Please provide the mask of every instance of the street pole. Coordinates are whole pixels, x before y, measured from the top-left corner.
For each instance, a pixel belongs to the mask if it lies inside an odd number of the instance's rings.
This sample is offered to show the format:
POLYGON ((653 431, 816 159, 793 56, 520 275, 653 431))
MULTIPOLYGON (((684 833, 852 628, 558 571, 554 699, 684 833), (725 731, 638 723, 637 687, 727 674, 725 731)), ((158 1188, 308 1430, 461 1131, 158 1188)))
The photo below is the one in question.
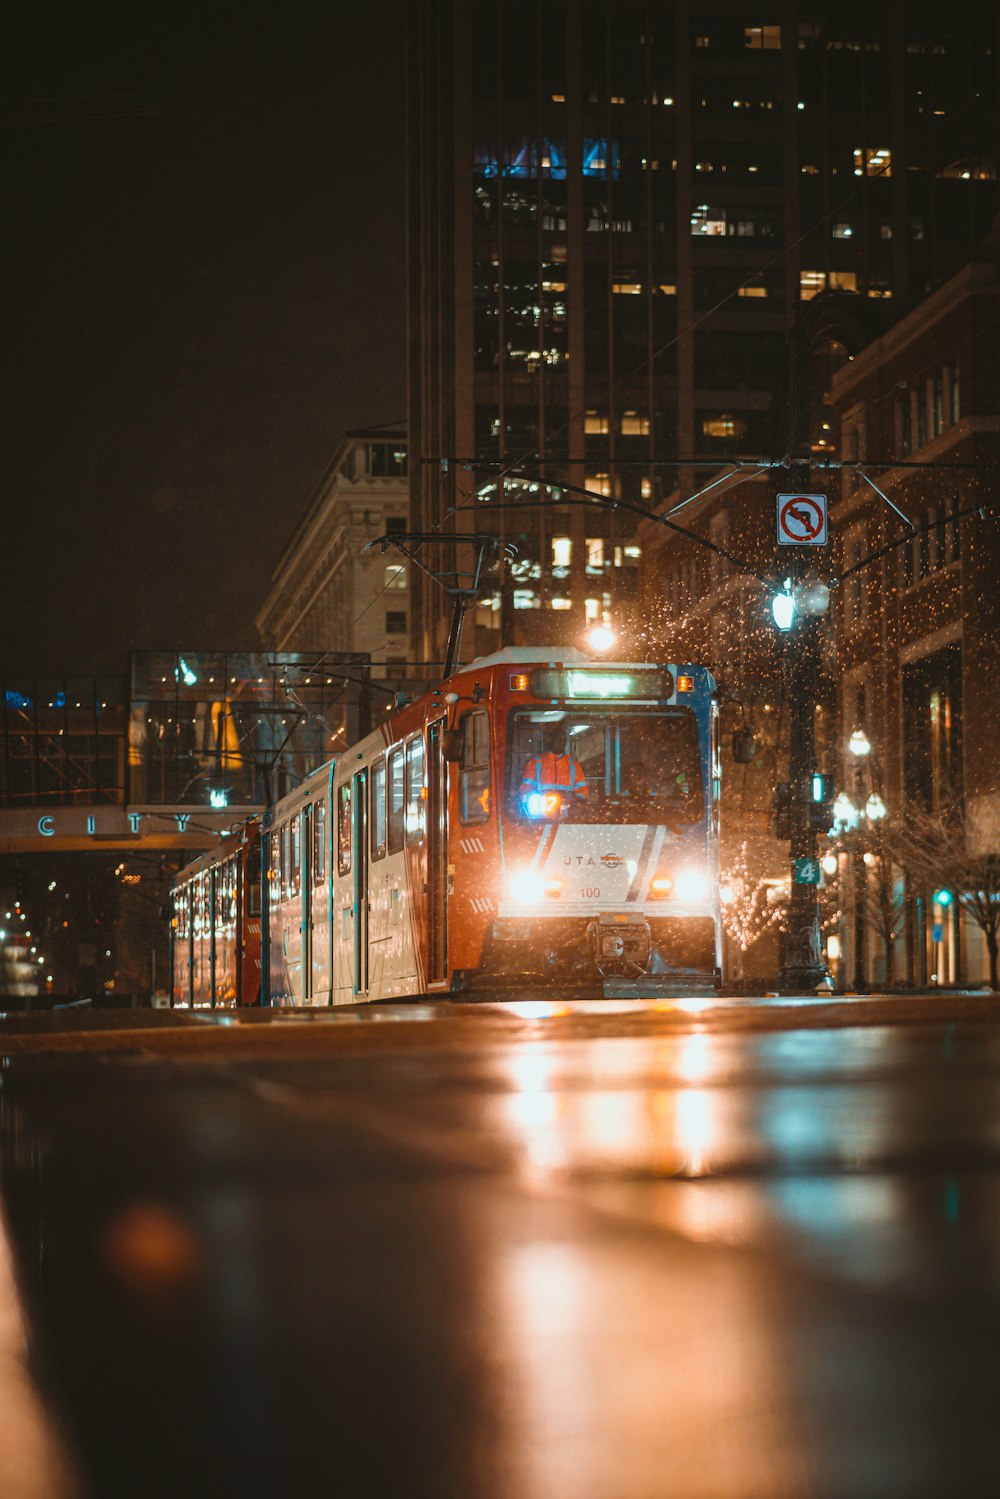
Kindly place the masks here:
POLYGON ((867 987, 866 960, 866 915, 865 904, 867 873, 863 853, 858 842, 859 830, 855 829, 852 853, 854 884, 853 897, 854 903, 854 990, 858 993, 866 992, 867 987))
MULTIPOLYGON (((789 784, 790 899, 788 925, 778 985, 781 993, 810 993, 829 980, 829 970, 823 957, 817 885, 806 873, 818 869, 817 837, 811 814, 811 781, 816 771, 815 715, 818 693, 822 625, 820 616, 810 611, 801 614, 785 637, 785 683, 790 725, 789 784)), ((787 346, 788 363, 787 426, 790 490, 808 494, 810 481, 809 440, 808 368, 809 350, 805 329, 797 321, 789 332, 787 346)), ((799 582, 807 566, 805 548, 791 548, 793 581, 799 582)))
POLYGON ((805 615, 785 637, 785 678, 790 727, 789 783, 791 788, 789 830, 791 891, 787 932, 779 981, 780 993, 812 992, 828 979, 829 970, 823 958, 817 885, 801 880, 806 861, 814 868, 818 863, 817 834, 811 824, 809 795, 812 778, 817 771, 815 739, 815 709, 817 698, 822 619, 805 615))

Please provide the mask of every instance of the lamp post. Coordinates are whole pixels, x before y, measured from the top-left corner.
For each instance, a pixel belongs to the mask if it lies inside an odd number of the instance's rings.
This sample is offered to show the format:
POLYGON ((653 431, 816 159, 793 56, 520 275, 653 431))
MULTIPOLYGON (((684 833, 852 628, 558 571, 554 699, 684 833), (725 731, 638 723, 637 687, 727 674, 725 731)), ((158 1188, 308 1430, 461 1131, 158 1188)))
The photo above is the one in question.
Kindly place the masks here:
POLYGON ((785 665, 786 697, 789 707, 790 741, 787 798, 787 834, 789 842, 791 885, 788 926, 778 987, 782 993, 812 992, 831 980, 823 952, 817 891, 819 876, 816 811, 825 805, 825 779, 818 775, 815 735, 815 713, 818 691, 822 617, 829 603, 829 589, 819 578, 806 575, 771 603, 777 625, 786 632, 785 665), (819 784, 820 796, 813 789, 819 784))
MULTIPOLYGON (((867 989, 867 927, 864 908, 865 902, 867 873, 858 829, 863 812, 858 812, 851 850, 853 885, 854 923, 853 964, 853 985, 855 992, 862 993, 867 989)), ((849 753, 860 763, 867 760, 871 750, 871 744, 863 729, 853 731, 848 742, 849 753)))
POLYGON ((819 897, 819 860, 810 801, 810 786, 816 773, 816 703, 820 654, 820 615, 805 614, 786 639, 786 688, 789 705, 789 855, 792 868, 792 895, 789 904, 789 924, 778 986, 783 994, 807 994, 829 980, 829 969, 823 956, 819 897))
MULTIPOLYGON (((854 936, 853 984, 856 992, 867 991, 868 931, 869 862, 874 862, 875 856, 863 846, 866 841, 861 832, 862 824, 867 824, 874 830, 887 814, 887 809, 870 773, 868 779, 869 793, 862 807, 856 810, 848 800, 851 813, 850 823, 853 827, 851 850, 853 878, 854 936)), ((870 765, 872 746, 863 728, 857 728, 850 734, 847 747, 849 752, 860 765, 870 765)), ((891 955, 887 949, 886 956, 887 968, 891 971, 891 955)), ((859 802, 862 793, 859 789, 859 802)))

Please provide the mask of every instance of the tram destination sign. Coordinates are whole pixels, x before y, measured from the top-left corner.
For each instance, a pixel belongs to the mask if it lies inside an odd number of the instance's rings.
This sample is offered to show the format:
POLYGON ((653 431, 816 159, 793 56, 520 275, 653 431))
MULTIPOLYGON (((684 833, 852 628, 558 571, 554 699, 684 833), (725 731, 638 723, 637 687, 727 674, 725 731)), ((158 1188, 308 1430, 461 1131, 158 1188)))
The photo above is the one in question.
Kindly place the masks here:
POLYGON ((625 671, 618 669, 549 668, 533 671, 531 679, 531 691, 536 697, 551 700, 598 701, 636 699, 647 701, 662 701, 670 698, 674 690, 673 675, 668 671, 657 669, 638 669, 625 671))
POLYGON ((776 499, 777 544, 788 546, 821 546, 826 544, 828 539, 827 522, 827 495, 822 494, 777 494, 776 499))

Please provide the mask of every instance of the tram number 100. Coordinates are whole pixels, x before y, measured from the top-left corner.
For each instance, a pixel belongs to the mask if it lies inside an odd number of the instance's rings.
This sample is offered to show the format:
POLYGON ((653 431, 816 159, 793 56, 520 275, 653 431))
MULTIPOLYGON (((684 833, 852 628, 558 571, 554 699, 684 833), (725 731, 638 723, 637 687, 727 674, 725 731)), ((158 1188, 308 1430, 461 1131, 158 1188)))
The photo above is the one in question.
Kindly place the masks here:
POLYGON ((601 887, 590 886, 581 888, 581 896, 584 898, 599 898, 601 894, 601 887))

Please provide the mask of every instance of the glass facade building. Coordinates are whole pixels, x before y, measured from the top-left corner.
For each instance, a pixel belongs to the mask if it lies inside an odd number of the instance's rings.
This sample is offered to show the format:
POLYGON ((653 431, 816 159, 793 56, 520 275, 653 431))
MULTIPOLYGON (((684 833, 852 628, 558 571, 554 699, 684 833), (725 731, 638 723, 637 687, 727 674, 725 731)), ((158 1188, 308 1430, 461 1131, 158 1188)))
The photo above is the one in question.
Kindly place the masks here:
MULTIPOLYGON (((478 609, 476 648, 574 638, 587 619, 619 616, 635 593, 634 507, 653 509, 731 456, 778 455, 784 451, 786 338, 804 304, 813 302, 813 344, 824 349, 822 306, 839 303, 818 389, 846 355, 843 327, 856 323, 858 348, 973 256, 996 208, 997 18, 988 7, 918 8, 874 0, 864 5, 692 3, 637 0, 414 0, 409 11, 409 432, 411 448, 411 524, 417 530, 493 531, 519 548, 508 577, 478 609)), ((418 649, 432 655, 446 629, 444 600, 420 579, 413 597, 418 649)), ((819 405, 811 412, 814 449, 833 445, 819 405)))

